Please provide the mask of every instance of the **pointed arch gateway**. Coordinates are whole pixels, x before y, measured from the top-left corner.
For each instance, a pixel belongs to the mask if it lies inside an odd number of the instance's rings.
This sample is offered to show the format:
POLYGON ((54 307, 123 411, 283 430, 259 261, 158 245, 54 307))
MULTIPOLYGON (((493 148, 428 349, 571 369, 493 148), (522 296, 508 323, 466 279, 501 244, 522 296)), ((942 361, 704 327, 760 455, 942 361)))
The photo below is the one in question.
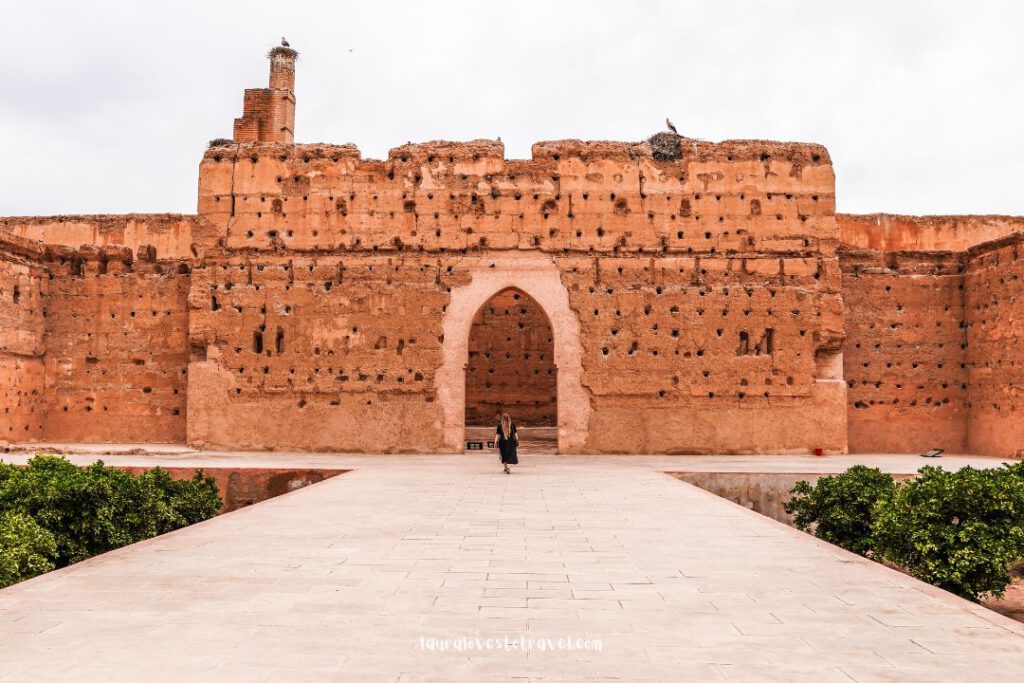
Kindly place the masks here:
POLYGON ((589 396, 582 385, 582 354, 579 319, 569 305, 568 293, 561 281, 557 266, 552 259, 530 255, 521 257, 506 256, 501 259, 481 259, 470 268, 470 281, 466 284, 452 289, 443 324, 444 338, 442 364, 437 373, 437 390, 444 416, 444 435, 446 448, 454 452, 463 452, 464 444, 466 408, 466 376, 469 359, 470 337, 474 320, 483 307, 496 295, 508 291, 521 293, 529 297, 541 310, 550 324, 556 380, 558 453, 578 453, 584 451, 590 415, 589 396))

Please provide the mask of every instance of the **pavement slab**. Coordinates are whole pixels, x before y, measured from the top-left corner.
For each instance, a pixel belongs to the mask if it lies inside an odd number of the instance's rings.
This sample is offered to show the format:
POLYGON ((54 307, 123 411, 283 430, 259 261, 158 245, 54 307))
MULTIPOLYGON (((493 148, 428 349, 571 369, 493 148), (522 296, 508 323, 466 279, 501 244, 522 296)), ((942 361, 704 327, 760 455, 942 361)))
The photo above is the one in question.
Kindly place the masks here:
MULTIPOLYGON (((352 681, 688 681, 812 680, 816 681, 1019 680, 1024 669, 1024 625, 842 550, 664 474, 665 470, 708 467, 710 471, 841 471, 857 461, 878 464, 863 456, 808 457, 696 457, 530 456, 509 476, 488 456, 353 456, 337 454, 224 454, 167 450, 163 455, 103 455, 110 464, 216 464, 220 466, 338 466, 352 471, 277 498, 101 556, 0 591, 0 681, 352 681)), ((892 471, 915 470, 920 459, 877 456, 892 471)), ((991 459, 947 458, 943 465, 999 463, 991 459)), ((94 460, 93 452, 71 458, 94 460)))

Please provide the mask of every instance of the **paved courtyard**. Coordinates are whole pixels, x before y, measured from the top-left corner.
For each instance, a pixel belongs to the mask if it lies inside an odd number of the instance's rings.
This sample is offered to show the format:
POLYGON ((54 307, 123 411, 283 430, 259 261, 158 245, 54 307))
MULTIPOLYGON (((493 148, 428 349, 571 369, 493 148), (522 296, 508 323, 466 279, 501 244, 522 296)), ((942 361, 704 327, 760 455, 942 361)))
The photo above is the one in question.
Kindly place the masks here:
MULTIPOLYGON (((855 681, 1019 680, 1024 667, 1024 625, 845 552, 663 474, 661 470, 695 468, 835 472, 872 458, 690 458, 530 456, 508 477, 490 456, 203 455, 169 447, 158 456, 105 456, 110 463, 335 466, 354 469, 342 476, 159 538, 113 552, 0 592, 0 681, 377 681, 774 680, 855 681), (483 649, 432 651, 429 646, 478 638, 483 649)), ((928 461, 904 457, 880 461, 910 471, 928 461)), ((973 461, 946 457, 947 467, 973 461)))

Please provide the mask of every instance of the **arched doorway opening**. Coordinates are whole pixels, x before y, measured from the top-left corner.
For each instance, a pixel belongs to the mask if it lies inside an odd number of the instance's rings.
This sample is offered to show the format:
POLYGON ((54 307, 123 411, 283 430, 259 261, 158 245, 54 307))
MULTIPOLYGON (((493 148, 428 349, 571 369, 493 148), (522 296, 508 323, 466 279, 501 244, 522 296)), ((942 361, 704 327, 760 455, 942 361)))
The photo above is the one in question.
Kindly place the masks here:
POLYGON ((557 404, 558 409, 557 446, 559 453, 585 453, 592 410, 590 393, 583 384, 582 351, 579 319, 569 303, 568 291, 562 281, 559 267, 551 256, 516 252, 500 258, 467 259, 463 266, 470 279, 451 288, 449 303, 444 311, 442 358, 436 377, 436 399, 440 405, 444 443, 449 453, 465 452, 466 443, 465 414, 465 376, 468 363, 468 343, 474 317, 495 293, 511 288, 526 293, 541 306, 554 331, 554 362, 557 369, 557 404))
POLYGON ((554 334, 551 322, 539 303, 523 291, 512 286, 494 293, 477 311, 470 327, 465 382, 465 423, 467 440, 491 441, 500 413, 509 412, 518 427, 523 452, 556 453, 558 445, 558 379, 554 356, 554 334))

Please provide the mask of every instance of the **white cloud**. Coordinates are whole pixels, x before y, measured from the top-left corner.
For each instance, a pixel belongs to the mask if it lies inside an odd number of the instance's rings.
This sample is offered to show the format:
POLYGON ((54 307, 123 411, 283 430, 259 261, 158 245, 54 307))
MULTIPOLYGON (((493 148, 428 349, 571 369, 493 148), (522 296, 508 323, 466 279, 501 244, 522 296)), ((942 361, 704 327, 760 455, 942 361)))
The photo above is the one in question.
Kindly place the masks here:
POLYGON ((667 114, 686 135, 708 139, 763 138, 821 142, 829 147, 836 167, 838 209, 847 212, 958 213, 1024 213, 1024 137, 1022 133, 1024 43, 1017 35, 1024 22, 1024 4, 1014 1, 807 2, 794 0, 694 2, 519 1, 515 3, 456 2, 250 2, 129 3, 22 2, 7 8, 0 43, 0 129, 5 133, 5 163, 0 164, 0 214, 110 213, 195 210, 197 166, 208 139, 230 136, 232 119, 241 113, 242 89, 266 83, 265 51, 284 34, 299 51, 297 137, 301 141, 356 142, 366 157, 380 157, 404 142, 501 136, 510 157, 529 157, 532 142, 565 137, 638 140, 660 129, 667 114))

